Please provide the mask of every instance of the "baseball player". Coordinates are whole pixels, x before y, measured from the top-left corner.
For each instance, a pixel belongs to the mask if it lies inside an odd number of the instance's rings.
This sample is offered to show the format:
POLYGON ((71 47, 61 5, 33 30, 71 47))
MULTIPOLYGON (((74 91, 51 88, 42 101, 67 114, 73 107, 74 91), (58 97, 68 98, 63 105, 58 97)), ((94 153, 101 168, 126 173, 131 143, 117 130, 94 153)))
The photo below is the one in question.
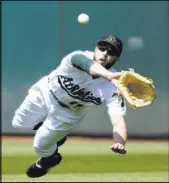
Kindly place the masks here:
POLYGON ((115 87, 111 81, 117 79, 121 76, 121 72, 117 72, 112 66, 119 60, 122 50, 122 41, 116 36, 109 35, 98 40, 94 51, 75 51, 65 56, 58 67, 49 74, 43 77, 38 81, 29 89, 28 94, 21 105, 15 112, 12 123, 13 127, 37 130, 34 138, 33 147, 40 158, 28 168, 26 172, 28 177, 39 177, 45 175, 49 170, 51 168, 57 165, 61 162, 62 158, 61 154, 58 151, 58 147, 65 143, 66 138, 78 125, 82 120, 90 107, 96 107, 100 105, 106 105, 107 109, 113 128, 113 134, 114 144, 110 147, 114 152, 124 154, 126 153, 125 146, 126 140, 127 138, 126 125, 124 117, 126 114, 126 104, 122 96, 117 92, 115 87))

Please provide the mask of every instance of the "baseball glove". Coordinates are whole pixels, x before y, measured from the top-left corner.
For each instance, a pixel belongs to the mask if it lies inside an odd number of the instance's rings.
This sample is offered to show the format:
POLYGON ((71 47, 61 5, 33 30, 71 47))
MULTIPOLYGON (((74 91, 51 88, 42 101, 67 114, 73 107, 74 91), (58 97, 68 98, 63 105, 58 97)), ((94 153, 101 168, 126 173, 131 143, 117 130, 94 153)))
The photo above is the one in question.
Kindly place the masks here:
POLYGON ((121 71, 122 73, 121 77, 117 80, 113 80, 113 82, 117 88, 120 94, 124 95, 123 96, 126 100, 129 106, 135 109, 140 107, 144 107, 150 105, 156 97, 155 88, 152 80, 137 73, 132 69, 129 69, 129 71, 121 71))

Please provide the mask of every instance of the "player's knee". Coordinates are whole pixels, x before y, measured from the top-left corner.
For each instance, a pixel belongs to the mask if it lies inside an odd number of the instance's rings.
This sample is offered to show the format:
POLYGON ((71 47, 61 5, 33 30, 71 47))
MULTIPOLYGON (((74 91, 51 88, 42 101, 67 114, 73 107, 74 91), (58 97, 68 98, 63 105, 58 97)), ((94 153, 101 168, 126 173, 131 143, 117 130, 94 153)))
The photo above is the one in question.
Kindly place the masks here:
POLYGON ((40 155, 43 148, 34 143, 33 142, 33 147, 35 151, 38 155, 40 155))
POLYGON ((15 115, 12 120, 12 126, 16 128, 20 127, 19 126, 19 121, 16 115, 15 115))
POLYGON ((47 147, 42 145, 40 145, 34 142, 33 145, 35 152, 41 157, 48 157, 52 155, 56 150, 57 148, 57 146, 55 145, 51 147, 47 147))
POLYGON ((15 114, 15 115, 12 120, 12 126, 15 128, 25 128, 24 122, 20 119, 19 115, 15 114))
POLYGON ((46 149, 45 146, 45 141, 44 140, 40 138, 41 139, 37 138, 36 139, 36 134, 33 142, 33 147, 36 153, 41 156, 44 156, 44 150, 46 149))

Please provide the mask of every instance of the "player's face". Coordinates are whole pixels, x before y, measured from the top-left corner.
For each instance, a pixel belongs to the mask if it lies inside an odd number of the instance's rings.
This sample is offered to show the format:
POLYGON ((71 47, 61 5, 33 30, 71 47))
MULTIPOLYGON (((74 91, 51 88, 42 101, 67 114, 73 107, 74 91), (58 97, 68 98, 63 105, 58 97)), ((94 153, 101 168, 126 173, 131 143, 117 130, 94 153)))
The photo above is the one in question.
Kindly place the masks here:
POLYGON ((102 42, 104 43, 99 43, 95 49, 94 58, 95 61, 100 64, 107 69, 108 69, 113 66, 113 65, 116 61, 117 57, 115 54, 116 54, 115 50, 116 51, 114 47, 111 44, 107 43, 106 43, 102 42))

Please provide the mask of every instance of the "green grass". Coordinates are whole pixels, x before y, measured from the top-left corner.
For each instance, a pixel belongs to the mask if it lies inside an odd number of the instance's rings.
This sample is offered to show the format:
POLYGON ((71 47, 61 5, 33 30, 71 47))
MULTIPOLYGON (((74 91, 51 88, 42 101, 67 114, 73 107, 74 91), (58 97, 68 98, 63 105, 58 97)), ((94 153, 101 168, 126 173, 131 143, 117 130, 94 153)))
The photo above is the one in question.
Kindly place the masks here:
POLYGON ((66 144, 60 148, 60 152, 63 156, 63 160, 61 164, 55 168, 51 169, 50 173, 45 176, 41 178, 33 179, 28 178, 25 174, 27 167, 37 159, 37 157, 34 151, 32 146, 32 142, 26 141, 25 142, 4 140, 2 142, 2 182, 21 182, 23 181, 30 182, 83 182, 87 181, 94 182, 116 182, 121 181, 126 182, 130 181, 131 182, 137 181, 136 182, 146 181, 151 182, 168 182, 168 171, 169 167, 168 162, 168 142, 156 142, 152 143, 148 142, 128 142, 127 147, 128 153, 125 155, 113 154, 109 148, 111 141, 88 141, 88 140, 79 142, 68 140, 66 144))
POLYGON ((168 180, 168 176, 167 172, 144 173, 139 173, 106 173, 98 174, 100 173, 95 174, 91 173, 86 174, 80 173, 82 174, 72 174, 68 173, 64 174, 54 174, 50 173, 44 177, 31 179, 26 176, 27 175, 21 174, 16 175, 8 174, 3 174, 2 177, 3 182, 167 182, 168 180))

